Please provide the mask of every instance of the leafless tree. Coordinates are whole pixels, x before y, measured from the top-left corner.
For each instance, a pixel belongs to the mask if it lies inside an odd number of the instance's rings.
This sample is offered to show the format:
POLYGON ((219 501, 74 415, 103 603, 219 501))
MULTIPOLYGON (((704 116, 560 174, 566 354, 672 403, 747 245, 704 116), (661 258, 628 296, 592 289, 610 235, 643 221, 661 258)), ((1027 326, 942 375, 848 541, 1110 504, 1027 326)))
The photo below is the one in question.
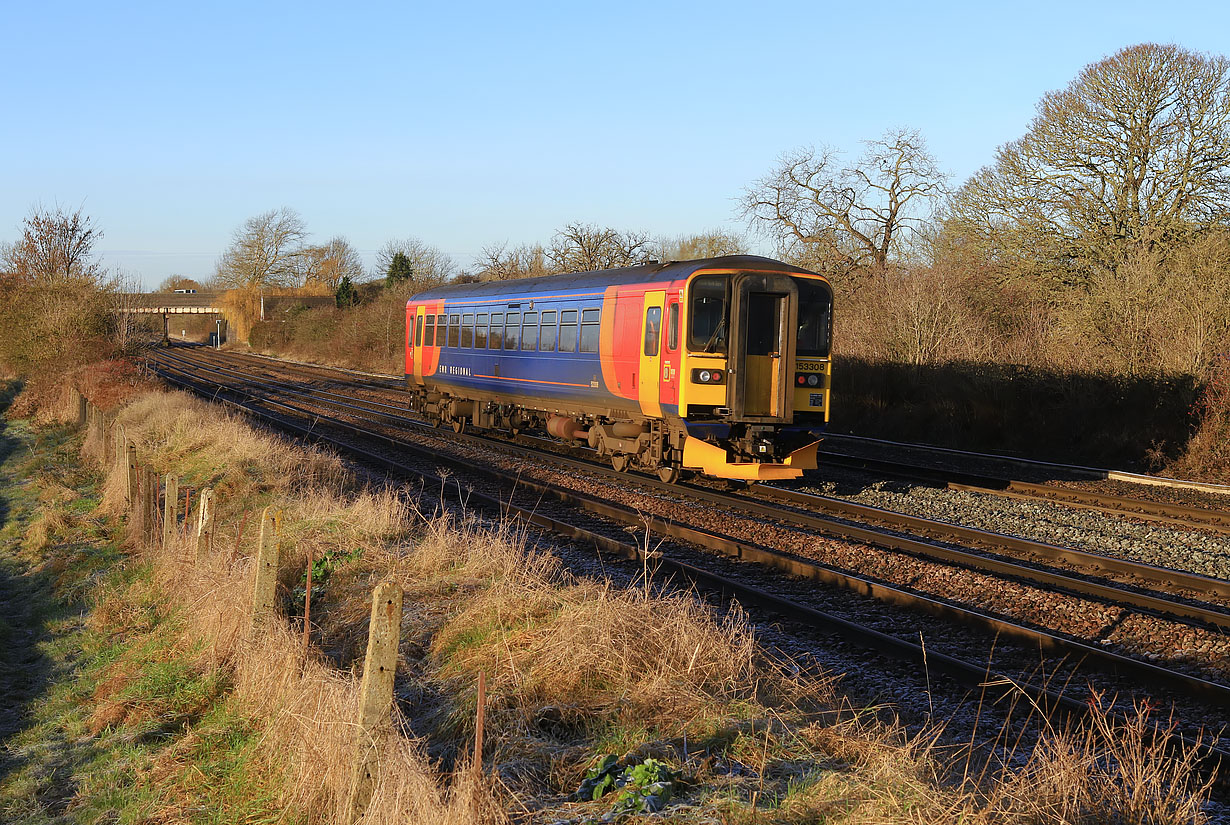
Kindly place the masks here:
POLYGON ((555 235, 553 242, 546 254, 549 266, 558 272, 580 272, 638 265, 652 258, 652 241, 646 233, 634 232, 621 232, 608 227, 601 227, 573 222, 567 225, 555 235))
POLYGON ((418 290, 445 283, 457 272, 457 267, 451 257, 439 249, 424 243, 417 238, 408 237, 388 241, 376 254, 374 264, 368 274, 370 280, 385 279, 395 255, 400 252, 409 260, 414 275, 404 288, 418 290))
POLYGON ((162 323, 160 316, 154 316, 138 314, 133 311, 143 305, 141 281, 135 274, 120 270, 114 273, 107 284, 104 293, 104 302, 112 331, 116 348, 120 353, 132 353, 142 344, 152 339, 153 318, 158 317, 158 323, 162 323))
POLYGON ((98 286, 105 277, 104 271, 93 257, 93 247, 104 235, 80 209, 69 213, 58 207, 53 210, 35 206, 24 220, 22 237, 16 242, 0 245, 0 269, 7 270, 22 283, 45 286, 55 286, 87 283, 98 286))
POLYGON ((189 289, 198 290, 202 289, 201 283, 194 279, 183 275, 171 275, 162 281, 154 292, 167 293, 180 289, 189 289))
POLYGON ((363 280, 363 266, 359 254, 344 237, 337 236, 324 245, 303 247, 295 257, 293 264, 296 273, 295 284, 304 288, 315 286, 330 292, 335 291, 342 278, 348 276, 353 284, 363 280))
POLYGON ((1129 47, 1085 68, 1067 88, 1044 96, 1027 135, 999 149, 995 164, 980 171, 953 198, 950 228, 989 257, 1079 271, 1088 264, 1113 268, 1136 256, 1136 246, 1165 256, 1184 238, 1230 221, 1230 61, 1223 57, 1208 57, 1171 45, 1143 44, 1129 47))
POLYGON ((691 260, 729 255, 745 254, 749 251, 746 240, 740 236, 717 229, 695 234, 661 239, 656 242, 655 258, 665 261, 674 261, 691 260))
POLYGON ((298 275, 297 264, 303 241, 307 234, 305 223, 295 210, 284 207, 249 218, 234 234, 231 245, 217 262, 214 282, 224 288, 242 288, 255 289, 294 284, 298 275))
POLYGON ((546 261, 546 252, 540 244, 531 245, 522 245, 509 249, 506 243, 489 245, 483 248, 474 263, 478 279, 483 281, 492 280, 509 280, 554 274, 546 261))
POLYGON ((742 200, 742 213, 754 226, 777 240, 790 255, 830 274, 845 275, 859 269, 881 270, 901 251, 907 236, 927 219, 936 199, 946 191, 946 178, 917 130, 897 129, 886 132, 879 140, 865 141, 866 150, 855 165, 844 165, 840 151, 828 147, 799 149, 782 155, 776 169, 747 189, 742 200))

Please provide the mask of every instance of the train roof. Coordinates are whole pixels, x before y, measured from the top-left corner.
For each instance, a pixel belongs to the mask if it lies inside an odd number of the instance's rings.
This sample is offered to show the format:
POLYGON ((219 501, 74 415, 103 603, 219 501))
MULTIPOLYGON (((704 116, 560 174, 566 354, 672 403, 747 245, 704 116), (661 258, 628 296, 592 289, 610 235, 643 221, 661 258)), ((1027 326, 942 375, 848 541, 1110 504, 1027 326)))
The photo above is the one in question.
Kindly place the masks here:
POLYGON ((445 285, 418 293, 410 298, 411 302, 426 300, 471 297, 478 298, 530 292, 540 294, 583 289, 604 289, 609 286, 684 279, 699 270, 715 268, 773 270, 811 274, 805 270, 767 257, 749 255, 734 255, 703 259, 649 264, 631 267, 512 280, 497 280, 474 283, 445 285))

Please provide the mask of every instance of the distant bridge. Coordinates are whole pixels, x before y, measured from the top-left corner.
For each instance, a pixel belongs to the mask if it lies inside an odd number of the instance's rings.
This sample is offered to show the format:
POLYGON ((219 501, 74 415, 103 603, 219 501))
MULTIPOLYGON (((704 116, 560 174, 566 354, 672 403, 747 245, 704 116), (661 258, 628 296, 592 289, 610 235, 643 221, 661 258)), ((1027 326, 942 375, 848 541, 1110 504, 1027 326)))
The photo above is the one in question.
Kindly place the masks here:
POLYGON ((125 302, 129 312, 143 314, 223 314, 225 310, 221 303, 222 292, 198 292, 196 293, 150 293, 130 294, 125 302))
MULTIPOLYGON (((223 292, 201 292, 191 293, 129 293, 123 303, 127 311, 136 314, 162 315, 164 323, 163 336, 166 341, 169 336, 169 318, 173 315, 210 315, 225 316, 231 309, 222 304, 223 292)), ((275 320, 295 309, 333 306, 335 302, 334 296, 316 296, 283 295, 279 296, 263 296, 262 301, 262 320, 275 320)))

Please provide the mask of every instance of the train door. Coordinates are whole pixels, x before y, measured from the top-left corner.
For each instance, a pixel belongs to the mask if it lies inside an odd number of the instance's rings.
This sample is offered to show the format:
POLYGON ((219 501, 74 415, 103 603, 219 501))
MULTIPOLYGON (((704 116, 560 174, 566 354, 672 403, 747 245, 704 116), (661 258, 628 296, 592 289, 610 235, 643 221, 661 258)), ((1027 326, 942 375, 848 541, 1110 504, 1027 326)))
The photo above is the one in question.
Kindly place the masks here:
POLYGON ((678 293, 670 296, 666 303, 662 339, 660 400, 663 405, 670 405, 677 409, 678 405, 681 343, 680 339, 682 322, 680 315, 681 310, 678 293))
POLYGON ((661 416, 660 391, 662 368, 662 328, 665 291, 646 292, 643 307, 639 364, 639 376, 638 397, 642 413, 655 418, 661 416))
POLYGON ((424 321, 426 312, 424 306, 420 305, 416 309, 416 315, 413 330, 408 332, 408 336, 413 336, 411 343, 412 347, 412 366, 415 383, 422 384, 423 380, 424 357, 423 334, 424 321))
POLYGON ((789 394, 792 389, 791 376, 794 360, 798 296, 797 288, 789 276, 769 273, 745 273, 736 277, 733 286, 731 357, 734 367, 730 402, 734 419, 743 421, 789 423, 793 417, 789 394))

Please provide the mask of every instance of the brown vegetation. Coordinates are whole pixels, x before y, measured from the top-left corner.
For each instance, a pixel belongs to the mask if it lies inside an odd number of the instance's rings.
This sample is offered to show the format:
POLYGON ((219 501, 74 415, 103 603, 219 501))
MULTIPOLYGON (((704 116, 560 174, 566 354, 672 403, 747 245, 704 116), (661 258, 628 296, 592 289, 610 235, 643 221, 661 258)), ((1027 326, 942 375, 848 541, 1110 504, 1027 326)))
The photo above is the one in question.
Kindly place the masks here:
MULTIPOLYGON (((133 400, 118 416, 146 464, 182 475, 187 488, 213 487, 219 497, 217 551, 206 565, 193 564, 189 539, 139 550, 154 574, 106 592, 91 621, 115 634, 155 634, 189 660, 198 691, 153 702, 135 691, 141 659, 121 657, 98 682, 92 725, 140 727, 152 718, 183 720, 185 735, 163 751, 139 781, 158 783, 164 819, 187 816, 201 782, 192 769, 200 743, 192 723, 208 702, 223 706, 253 734, 245 763, 260 780, 248 791, 311 822, 344 822, 357 678, 345 670, 362 650, 370 587, 391 577, 408 591, 399 693, 408 699, 397 727, 423 738, 393 736, 384 746, 380 781, 364 822, 493 823, 507 821, 509 811, 528 804, 535 820, 600 813, 608 803, 565 803, 566 797, 603 749, 677 759, 686 740, 695 752, 734 758, 771 780, 740 780, 719 770, 711 759, 688 763, 689 804, 717 812, 727 821, 832 822, 968 821, 989 823, 1198 822, 1205 792, 1185 751, 1176 760, 1147 734, 1147 711, 1126 723, 1104 715, 1085 725, 1053 732, 1035 752, 1013 759, 1005 738, 1005 765, 956 783, 929 736, 908 738, 901 729, 845 708, 830 679, 786 671, 767 656, 737 609, 720 621, 691 599, 577 580, 519 533, 471 520, 428 518, 390 490, 366 490, 334 457, 256 433, 239 420, 178 394, 152 393, 133 400), (240 536, 241 523, 267 503, 284 509, 283 584, 293 590, 308 556, 329 561, 331 573, 313 610, 320 652, 303 658, 299 638, 286 626, 249 629, 252 534, 240 536), (487 757, 495 771, 477 775, 467 765, 475 708, 474 679, 480 669, 488 675, 487 757)), ((118 509, 120 480, 113 477, 105 500, 118 509)))

